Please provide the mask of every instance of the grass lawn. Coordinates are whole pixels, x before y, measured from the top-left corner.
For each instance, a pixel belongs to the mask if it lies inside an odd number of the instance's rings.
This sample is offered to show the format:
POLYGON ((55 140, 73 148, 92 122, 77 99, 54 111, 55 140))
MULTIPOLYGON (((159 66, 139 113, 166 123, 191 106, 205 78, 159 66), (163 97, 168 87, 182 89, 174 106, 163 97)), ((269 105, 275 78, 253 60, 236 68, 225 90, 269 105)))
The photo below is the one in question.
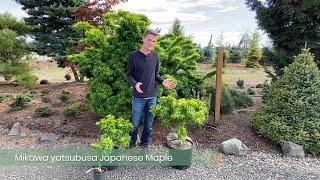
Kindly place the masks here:
MULTIPOLYGON (((270 79, 264 71, 264 67, 256 68, 245 68, 245 66, 241 64, 228 64, 226 65, 228 66, 223 68, 222 81, 232 86, 237 86, 236 84, 237 80, 242 79, 244 80, 244 86, 247 87, 255 86, 257 84, 262 83, 266 80, 270 80, 270 79)), ((210 69, 215 69, 212 64, 207 64, 199 63, 196 70, 202 74, 205 74, 206 72, 210 72, 210 69)))
MULTIPOLYGON (((43 79, 45 79, 49 81, 50 82, 66 82, 66 79, 64 78, 65 74, 67 74, 69 72, 70 68, 66 68, 52 67, 46 67, 48 68, 37 69, 33 69, 33 74, 37 76, 39 81, 43 79)), ((74 81, 74 78, 72 74, 70 74, 72 78, 70 81, 74 81)))

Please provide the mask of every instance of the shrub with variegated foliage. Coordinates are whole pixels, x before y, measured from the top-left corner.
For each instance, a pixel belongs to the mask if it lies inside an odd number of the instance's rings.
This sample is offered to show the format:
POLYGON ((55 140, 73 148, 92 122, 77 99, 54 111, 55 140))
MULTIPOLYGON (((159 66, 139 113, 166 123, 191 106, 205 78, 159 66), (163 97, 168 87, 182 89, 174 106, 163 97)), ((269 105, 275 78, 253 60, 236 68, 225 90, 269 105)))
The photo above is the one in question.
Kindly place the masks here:
POLYGON ((208 111, 205 103, 197 99, 187 99, 183 98, 181 99, 177 99, 171 96, 167 96, 163 97, 160 97, 158 105, 153 106, 151 111, 154 115, 159 117, 161 119, 161 123, 166 126, 174 129, 174 130, 178 135, 179 140, 186 140, 187 134, 187 129, 186 129, 188 125, 201 125, 207 120, 208 111))

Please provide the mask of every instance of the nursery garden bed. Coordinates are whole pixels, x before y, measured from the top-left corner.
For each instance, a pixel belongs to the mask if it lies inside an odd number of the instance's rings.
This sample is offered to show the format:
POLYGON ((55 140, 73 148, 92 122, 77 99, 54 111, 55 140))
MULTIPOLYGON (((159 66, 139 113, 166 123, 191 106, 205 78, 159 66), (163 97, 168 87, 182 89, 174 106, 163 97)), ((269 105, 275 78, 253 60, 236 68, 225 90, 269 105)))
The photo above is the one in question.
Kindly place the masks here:
MULTIPOLYGON (((86 84, 64 83, 56 83, 45 85, 37 85, 34 89, 36 93, 29 106, 19 111, 10 111, 9 104, 13 101, 7 98, 0 104, 0 132, 2 140, 12 141, 16 144, 24 147, 28 147, 37 142, 43 133, 54 133, 59 136, 58 143, 67 143, 80 141, 88 145, 98 138, 98 130, 95 123, 101 118, 93 112, 87 111, 78 113, 74 119, 65 124, 65 118, 62 112, 71 105, 64 103, 59 100, 59 94, 61 90, 66 88, 71 91, 71 101, 76 102, 89 103, 85 100, 86 88, 86 84), (9 130, 15 122, 20 122, 21 128, 21 133, 23 137, 23 144, 19 138, 12 138, 7 135, 9 130), (35 109, 43 106, 49 106, 54 113, 48 117, 35 117, 34 114, 35 109), (49 89, 51 102, 47 103, 42 102, 40 92, 44 89, 49 89)), ((276 144, 260 136, 251 129, 247 121, 249 113, 238 114, 237 109, 231 114, 222 116, 220 125, 216 128, 211 126, 206 126, 213 123, 212 117, 204 127, 192 127, 188 133, 191 138, 195 140, 198 148, 215 148, 222 142, 233 137, 238 138, 249 147, 255 150, 273 151, 279 148, 276 144)), ((154 123, 154 127, 152 139, 152 145, 158 146, 165 145, 165 136, 169 133, 169 129, 164 127, 159 123, 160 119, 156 119, 154 123)), ((29 91, 23 87, 10 84, 6 84, 2 83, 0 87, 0 93, 16 94, 19 93, 26 93, 29 91)), ((261 97, 253 97, 256 105, 248 109, 254 109, 260 105, 261 97)))

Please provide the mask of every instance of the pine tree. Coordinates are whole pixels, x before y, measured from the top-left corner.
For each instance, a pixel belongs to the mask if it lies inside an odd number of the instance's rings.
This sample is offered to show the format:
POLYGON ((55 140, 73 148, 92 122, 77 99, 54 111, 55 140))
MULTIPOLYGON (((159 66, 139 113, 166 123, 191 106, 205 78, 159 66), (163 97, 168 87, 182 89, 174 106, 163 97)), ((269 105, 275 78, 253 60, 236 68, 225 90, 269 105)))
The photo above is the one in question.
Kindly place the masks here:
POLYGON ((318 69, 314 61, 314 56, 305 48, 300 54, 294 58, 294 62, 284 69, 284 74, 271 84, 271 86, 262 106, 258 109, 250 116, 249 121, 252 127, 260 133, 277 142, 290 141, 304 146, 304 149, 313 153, 320 153, 320 82, 318 69))
POLYGON ((10 14, 0 14, 0 72, 0 76, 2 76, 8 81, 14 78, 17 82, 29 87, 33 87, 37 79, 34 75, 31 75, 31 68, 24 62, 29 59, 25 57, 30 54, 30 53, 26 39, 26 35, 31 29, 31 27, 27 26, 24 22, 16 19, 10 14))

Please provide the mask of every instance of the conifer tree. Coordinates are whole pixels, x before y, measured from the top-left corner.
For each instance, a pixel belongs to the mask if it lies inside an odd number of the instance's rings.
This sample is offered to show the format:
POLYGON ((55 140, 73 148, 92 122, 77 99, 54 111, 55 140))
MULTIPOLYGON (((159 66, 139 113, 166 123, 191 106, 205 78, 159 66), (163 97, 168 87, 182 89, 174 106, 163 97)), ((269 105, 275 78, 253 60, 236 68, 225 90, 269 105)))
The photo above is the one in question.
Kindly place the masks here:
POLYGON ((305 150, 314 153, 320 153, 320 86, 319 73, 316 65, 314 61, 314 56, 310 53, 308 49, 303 49, 302 53, 294 58, 294 62, 284 69, 284 74, 271 84, 271 86, 262 106, 258 109, 250 116, 249 121, 252 127, 260 133, 273 140, 280 143, 284 141, 291 141, 298 144, 303 145, 305 150))

